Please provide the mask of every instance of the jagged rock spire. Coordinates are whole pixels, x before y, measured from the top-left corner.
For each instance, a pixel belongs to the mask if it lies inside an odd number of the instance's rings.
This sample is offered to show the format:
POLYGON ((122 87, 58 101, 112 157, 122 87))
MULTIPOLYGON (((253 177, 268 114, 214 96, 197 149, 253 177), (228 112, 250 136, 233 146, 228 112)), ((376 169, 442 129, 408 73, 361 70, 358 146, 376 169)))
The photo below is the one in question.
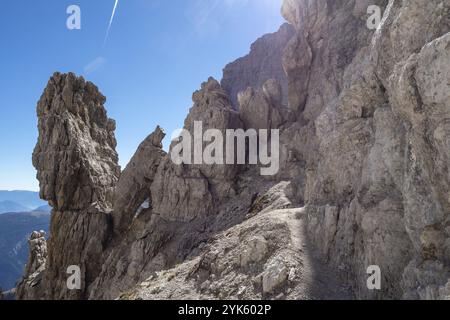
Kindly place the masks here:
POLYGON ((162 141, 165 136, 164 131, 158 126, 153 133, 148 136, 140 145, 138 149, 121 175, 115 192, 114 213, 114 225, 119 230, 123 230, 127 228, 138 210, 145 201, 148 201, 147 206, 151 207, 151 197, 150 188, 155 176, 158 167, 162 159, 166 154, 162 148, 162 141))

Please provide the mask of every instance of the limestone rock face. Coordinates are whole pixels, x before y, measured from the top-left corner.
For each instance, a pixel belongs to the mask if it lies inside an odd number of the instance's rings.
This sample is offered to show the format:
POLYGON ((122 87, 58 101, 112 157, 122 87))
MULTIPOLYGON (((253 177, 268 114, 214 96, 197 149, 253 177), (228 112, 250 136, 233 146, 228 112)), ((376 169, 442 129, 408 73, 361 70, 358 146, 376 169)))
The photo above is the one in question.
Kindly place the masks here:
POLYGON ((150 190, 151 185, 154 179, 159 165, 161 161, 166 154, 162 149, 162 144, 165 134, 159 126, 158 126, 154 132, 143 141, 125 169, 121 174, 115 191, 114 204, 114 220, 115 228, 122 231, 130 226, 132 220, 138 213, 141 206, 145 203, 148 209, 151 205, 152 196, 150 190))
POLYGON ((156 272, 133 289, 121 294, 120 299, 206 299, 331 299, 340 299, 351 298, 351 292, 333 279, 336 273, 304 251, 308 241, 300 231, 304 227, 305 217, 303 209, 295 208, 295 204, 289 201, 288 182, 283 182, 265 192, 261 199, 274 199, 272 207, 259 206, 254 215, 242 222, 217 234, 191 254, 184 262, 173 267, 156 272), (315 274, 320 275, 321 282, 316 280, 315 274))
MULTIPOLYGON (((193 155, 191 159, 192 165, 182 164, 178 165, 174 163, 170 154, 163 159, 151 188, 152 192, 152 202, 154 211, 159 213, 169 219, 182 219, 187 220, 212 213, 225 198, 236 195, 233 184, 238 168, 233 165, 210 165, 203 163, 203 157, 200 164, 196 164, 193 155)), ((201 136, 208 129, 216 129, 222 133, 222 137, 226 136, 225 129, 237 129, 242 127, 239 115, 232 107, 228 95, 215 79, 211 78, 203 84, 201 89, 193 94, 194 105, 185 121, 184 129, 190 133, 192 138, 191 145, 192 154, 194 153, 195 135, 195 122, 200 123, 202 127, 201 136)), ((204 148, 208 143, 200 143, 204 148)), ((204 154, 202 148, 200 156, 204 154)))
POLYGON ((269 79, 275 79, 280 83, 283 94, 282 103, 287 105, 287 100, 286 96, 288 85, 288 80, 282 66, 281 58, 285 47, 288 42, 294 35, 294 30, 292 26, 284 23, 276 33, 266 35, 256 41, 251 47, 250 53, 246 56, 235 61, 227 65, 223 71, 223 77, 221 84, 224 89, 229 95, 234 108, 238 109, 238 93, 244 91, 249 87, 256 88, 260 88, 269 79))
POLYGON ((260 177, 257 166, 174 162, 171 155, 184 137, 173 142, 168 155, 162 151, 161 144, 164 135, 159 128, 143 142, 125 170, 120 174, 115 150, 114 125, 103 108, 104 98, 94 85, 72 75, 54 74, 38 105, 39 139, 33 157, 41 187, 41 196, 52 204, 53 210, 47 257, 44 268, 41 238, 32 239, 32 256, 24 280, 18 289, 18 298, 79 299, 263 299, 357 298, 362 299, 444 299, 450 297, 450 155, 450 2, 442 0, 375 0, 371 1, 285 0, 281 11, 292 26, 283 26, 278 33, 264 37, 253 45, 250 55, 226 67, 222 84, 210 77, 193 96, 193 104, 183 128, 192 135, 201 121, 201 136, 206 129, 216 129, 222 134, 228 129, 280 129, 280 172, 271 178, 260 177), (79 265, 83 270, 82 290, 67 292, 64 272, 69 265, 79 265), (384 19, 375 31, 366 26, 368 5, 379 5, 384 19), (381 269, 381 291, 367 288, 367 267, 376 265, 381 269))
POLYGON ((39 122, 39 139, 33 154, 33 163, 38 172, 37 176, 39 180, 41 197, 49 202, 53 207, 50 230, 50 238, 47 244, 48 254, 45 268, 41 269, 42 282, 39 283, 38 296, 27 295, 27 290, 19 288, 18 298, 84 298, 87 285, 95 277, 102 265, 101 257, 111 230, 111 218, 114 190, 120 171, 117 154, 115 150, 116 142, 114 135, 115 125, 114 121, 108 118, 104 107, 105 97, 101 95, 96 86, 72 74, 63 74, 55 73, 49 82, 38 104, 37 111, 39 122), (85 276, 81 280, 83 289, 71 291, 66 286, 67 276, 64 272, 72 265, 80 266, 85 276))
POLYGON ((253 129, 257 130, 264 129, 276 129, 289 120, 292 116, 289 111, 281 102, 281 87, 275 79, 269 79, 260 89, 248 88, 244 91, 239 93, 238 96, 239 109, 240 117, 244 125, 245 129, 253 129))
POLYGON ((289 160, 289 150, 306 165, 304 184, 299 182, 306 206, 309 236, 323 259, 348 274, 356 277, 355 292, 360 298, 412 298, 431 299, 444 298, 449 277, 448 231, 445 226, 448 221, 448 160, 444 150, 449 99, 448 17, 449 5, 447 1, 375 1, 384 14, 381 24, 375 33, 365 26, 364 7, 367 3, 285 0, 282 11, 284 15, 296 28, 298 34, 297 46, 293 41, 286 51, 284 63, 290 81, 295 75, 305 78, 289 83, 290 107, 301 112, 296 131, 293 126, 287 131, 303 132, 307 137, 301 145, 296 141, 285 143, 284 157, 288 166, 283 174, 288 175, 296 172, 289 160), (367 268, 370 264, 380 266, 382 273, 382 290, 372 292, 366 288, 367 268), (312 54, 308 78, 295 67, 309 65, 296 57, 308 57, 312 54), (293 101, 302 101, 306 97, 304 108, 295 108, 293 101))
POLYGON ((33 163, 37 170, 41 189, 41 198, 48 200, 53 207, 58 210, 84 210, 89 209, 107 211, 112 209, 113 192, 120 170, 117 164, 118 157, 115 151, 116 143, 114 136, 115 122, 107 117, 105 109, 103 105, 106 99, 93 84, 71 74, 63 75, 56 73, 50 80, 37 106, 37 112, 39 120, 39 139, 33 154, 33 163))
MULTIPOLYGON (((195 164, 191 157, 192 164, 182 163, 176 165, 171 154, 174 148, 180 141, 173 141, 168 155, 162 155, 160 149, 152 147, 145 153, 138 152, 120 178, 116 193, 121 188, 126 196, 121 201, 128 206, 133 203, 132 214, 137 205, 142 207, 133 218, 126 212, 123 226, 115 237, 116 245, 111 246, 99 277, 91 286, 90 298, 114 298, 155 273, 170 267, 185 260, 187 256, 214 233, 243 219, 240 214, 250 206, 253 194, 250 185, 237 183, 238 165, 195 164), (126 183, 121 187, 121 181, 131 174, 135 182, 144 172, 152 172, 143 181, 142 196, 138 201, 134 201, 135 191, 130 189, 141 187, 141 183, 126 183), (243 189, 238 198, 237 189, 243 189), (145 201, 146 205, 141 206, 141 201, 145 201)), ((190 145, 194 151, 195 125, 201 123, 201 136, 208 129, 218 129, 225 137, 225 130, 243 127, 238 114, 232 107, 228 95, 217 81, 210 77, 193 96, 193 105, 186 119, 184 129, 191 134, 190 145)), ((114 214, 120 216, 125 211, 116 205, 114 214)))
POLYGON ((288 104, 290 108, 297 116, 304 110, 308 91, 308 87, 310 79, 310 72, 313 55, 310 45, 306 36, 301 31, 290 40, 285 49, 283 57, 283 66, 288 78, 288 104))

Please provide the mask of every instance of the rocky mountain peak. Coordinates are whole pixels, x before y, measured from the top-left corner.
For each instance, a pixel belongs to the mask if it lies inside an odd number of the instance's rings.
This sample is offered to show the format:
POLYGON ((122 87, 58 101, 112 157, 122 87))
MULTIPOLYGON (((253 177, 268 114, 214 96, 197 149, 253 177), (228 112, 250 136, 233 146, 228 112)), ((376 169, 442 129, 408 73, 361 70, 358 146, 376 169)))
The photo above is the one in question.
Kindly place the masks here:
POLYGON ((196 122, 202 122, 202 129, 280 129, 280 171, 270 178, 259 175, 257 165, 225 165, 181 162, 176 164, 160 147, 164 134, 159 127, 142 143, 124 171, 120 172, 115 151, 114 122, 108 118, 103 106, 105 99, 94 85, 71 74, 54 74, 38 104, 39 138, 33 157, 41 187, 41 196, 53 205, 53 213, 45 269, 39 261, 42 236, 37 235, 31 240, 32 256, 24 280, 18 290, 18 298, 77 299, 119 298, 124 299, 321 299, 334 298, 383 299, 442 299, 450 297, 449 169, 450 55, 449 2, 440 0, 378 0, 370 1, 285 0, 281 11, 290 24, 256 42, 249 55, 227 66, 221 83, 210 77, 193 96, 193 105, 185 121, 184 129, 192 135, 196 122), (81 290, 74 292, 67 289, 63 270, 71 265, 79 265, 83 274, 81 290), (384 16, 376 30, 367 27, 366 9, 369 4, 378 6, 384 16), (381 287, 375 291, 367 285, 368 270, 380 270, 381 287))

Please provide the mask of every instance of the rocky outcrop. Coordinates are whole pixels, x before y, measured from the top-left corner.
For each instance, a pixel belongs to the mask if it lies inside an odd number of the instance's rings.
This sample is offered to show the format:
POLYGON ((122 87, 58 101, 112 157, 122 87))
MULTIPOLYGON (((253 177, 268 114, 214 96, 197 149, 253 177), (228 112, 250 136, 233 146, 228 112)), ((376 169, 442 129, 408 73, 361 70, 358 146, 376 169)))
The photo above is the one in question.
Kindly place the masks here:
MULTIPOLYGON (((38 105, 39 139, 33 158, 41 185, 41 194, 54 208, 45 269, 37 269, 42 280, 28 292, 30 274, 36 273, 32 264, 19 290, 19 298, 56 298, 189 299, 198 298, 297 299, 328 298, 391 299, 444 299, 450 296, 449 170, 450 78, 450 3, 441 0, 371 1, 284 0, 282 13, 293 27, 283 26, 279 32, 257 41, 249 55, 227 67, 221 84, 210 77, 193 96, 194 103, 183 128, 191 134, 197 130, 216 129, 222 133, 227 129, 280 129, 280 171, 275 176, 261 177, 257 166, 208 164, 188 158, 176 163, 171 156, 186 136, 173 142, 168 155, 161 150, 162 132, 159 128, 142 143, 134 157, 119 178, 112 121, 107 118, 103 107, 104 99, 95 86, 73 75, 54 74, 38 105), (82 266, 84 287, 79 292, 67 292, 63 269, 73 264, 82 266), (384 17, 375 31, 366 27, 368 5, 379 5, 384 17), (381 290, 370 290, 367 285, 368 266, 378 266, 381 271, 381 290)), ((184 146, 195 148, 195 140, 184 146)))
POLYGON ((115 229, 119 232, 125 231, 130 225, 134 217, 143 209, 152 207, 152 198, 150 190, 151 185, 155 177, 159 164, 166 154, 162 149, 162 144, 165 134, 159 126, 158 126, 154 132, 143 141, 125 169, 121 174, 115 190, 114 205, 114 219, 115 229))
MULTIPOLYGON (((168 155, 158 169, 154 184, 152 185, 153 203, 154 211, 162 214, 169 219, 181 219, 188 220, 213 213, 224 200, 236 194, 233 185, 237 172, 237 166, 229 165, 212 165, 204 164, 202 158, 198 164, 192 155, 191 158, 191 165, 181 164, 174 164, 171 155, 168 155)), ((201 137, 207 129, 217 129, 226 137, 225 130, 241 128, 242 126, 239 115, 232 107, 227 94, 215 79, 211 78, 203 84, 201 89, 193 94, 194 105, 186 119, 184 127, 192 138, 191 149, 194 153, 194 140, 199 138, 195 136, 195 123, 201 124, 199 131, 201 137)), ((203 148, 207 145, 204 141, 203 148)), ((203 149, 200 153, 203 157, 203 149)))
POLYGON ((294 117, 282 103, 282 90, 280 84, 274 79, 270 79, 264 83, 261 89, 255 90, 254 88, 250 87, 238 94, 239 113, 245 129, 253 129, 257 130, 264 129, 277 129, 294 117))
POLYGON ((113 195, 114 188, 120 169, 117 164, 116 141, 114 137, 115 122, 107 118, 106 111, 103 105, 107 99, 99 93, 96 86, 72 74, 63 75, 56 73, 49 82, 37 106, 37 112, 39 120, 39 139, 33 154, 33 164, 38 171, 38 178, 41 189, 41 198, 48 201, 53 208, 60 211, 79 210, 88 210, 108 212, 112 209, 113 195))
POLYGON ((110 236, 114 189, 120 173, 114 135, 115 122, 107 117, 104 106, 105 97, 101 95, 96 86, 72 74, 64 74, 55 73, 49 82, 37 106, 39 138, 33 154, 33 163, 37 170, 37 175, 40 185, 40 195, 53 207, 50 230, 50 238, 47 244, 48 256, 37 296, 21 295, 27 291, 18 289, 18 298, 84 298, 89 283, 97 276, 103 262, 101 258, 106 247, 106 242, 110 236), (70 291, 67 287, 67 267, 77 265, 83 270, 82 289, 70 291))
MULTIPOLYGON (((231 223, 222 220, 228 219, 232 221, 239 218, 221 208, 225 202, 236 195, 234 183, 238 170, 237 166, 229 166, 198 164, 176 164, 173 160, 171 154, 176 143, 174 141, 168 155, 162 155, 159 147, 148 149, 149 153, 138 157, 143 161, 136 161, 137 155, 141 153, 141 147, 119 180, 119 188, 123 179, 128 179, 126 175, 141 176, 143 168, 152 173, 150 178, 144 180, 143 195, 139 201, 133 201, 134 191, 129 191, 130 184, 124 185, 121 191, 129 195, 122 198, 126 204, 134 203, 132 214, 143 198, 147 199, 145 207, 141 207, 133 218, 127 214, 127 223, 120 229, 128 231, 117 246, 112 248, 100 276, 92 287, 91 298, 114 298, 140 281, 144 281, 147 277, 154 273, 184 260, 190 252, 213 233, 231 223)), ((184 129, 194 137, 195 122, 202 122, 201 134, 210 127, 224 132, 229 129, 242 127, 238 114, 231 106, 228 96, 215 79, 211 78, 201 85, 201 89, 193 94, 193 105, 185 122, 184 129)), ((123 207, 114 207, 115 214, 123 214, 123 207)), ((251 198, 250 193, 242 197, 251 198)), ((194 143, 192 138, 192 149, 194 143)))
POLYGON ((291 207, 295 206, 289 199, 292 194, 291 185, 285 181, 265 192, 257 202, 259 207, 253 206, 252 211, 256 213, 242 223, 217 234, 191 254, 183 263, 171 268, 157 272, 147 279, 134 289, 123 293, 120 299, 148 299, 152 300, 167 299, 200 299, 204 300, 219 299, 336 299, 351 298, 351 293, 339 283, 334 280, 334 272, 315 259, 311 253, 307 251, 307 240, 300 231, 304 228, 304 209, 291 207), (315 273, 320 273, 321 281, 317 281, 315 273), (270 203, 264 203, 265 199, 271 199, 270 203))
POLYGON ((277 32, 262 37, 252 44, 250 52, 247 56, 241 58, 227 65, 223 71, 223 77, 221 84, 224 89, 229 95, 231 102, 236 110, 238 107, 238 93, 244 91, 249 87, 256 88, 261 88, 264 83, 269 79, 275 79, 280 83, 283 94, 282 102, 286 105, 287 101, 286 95, 288 86, 288 80, 282 66, 282 58, 284 49, 286 45, 295 33, 293 27, 288 24, 283 24, 277 32))
MULTIPOLYGON (((307 164, 308 168, 304 193, 310 238, 324 259, 342 270, 351 277, 356 276, 355 287, 357 295, 362 298, 412 298, 433 299, 445 297, 449 278, 447 242, 449 234, 445 231, 448 221, 447 172, 449 164, 444 155, 446 112, 449 106, 448 91, 448 54, 443 48, 448 45, 448 3, 444 1, 380 1, 376 3, 383 9, 384 17, 377 31, 372 34, 367 29, 358 8, 350 1, 332 4, 327 1, 303 1, 293 0, 284 2, 283 14, 308 41, 313 57, 309 70, 310 77, 298 83, 290 83, 290 90, 303 97, 307 85, 307 97, 302 116, 307 121, 313 121, 308 140, 316 142, 317 157, 307 164), (367 278, 366 270, 369 265, 379 265, 382 271, 382 290, 368 291, 365 282, 367 278)), ((297 49, 289 49, 284 59, 298 65, 294 53, 301 55, 297 49)), ((309 52, 308 47, 297 46, 300 50, 309 52)), ((300 158, 305 158, 305 153, 299 148, 300 158)))

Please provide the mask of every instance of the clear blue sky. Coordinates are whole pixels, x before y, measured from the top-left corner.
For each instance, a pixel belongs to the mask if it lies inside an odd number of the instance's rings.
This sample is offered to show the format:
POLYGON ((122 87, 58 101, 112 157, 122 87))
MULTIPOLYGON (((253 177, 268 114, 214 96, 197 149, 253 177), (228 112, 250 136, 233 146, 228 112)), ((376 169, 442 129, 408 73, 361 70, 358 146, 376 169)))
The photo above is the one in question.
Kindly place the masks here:
POLYGON ((121 166, 125 166, 139 144, 159 123, 169 136, 175 129, 182 127, 185 116, 192 105, 191 95, 210 76, 220 79, 224 65, 247 53, 251 43, 263 34, 276 31, 283 22, 280 12, 281 0, 120 0, 107 43, 103 44, 115 0, 2 0, 0 16, 0 124, 0 189, 16 189, 39 190, 31 162, 31 154, 37 139, 37 121, 35 113, 36 104, 50 76, 56 71, 65 72, 72 71, 95 83, 107 98, 106 106, 109 116, 117 121, 116 135, 121 166), (82 30, 71 30, 66 29, 67 7, 73 3, 81 7, 82 30))

